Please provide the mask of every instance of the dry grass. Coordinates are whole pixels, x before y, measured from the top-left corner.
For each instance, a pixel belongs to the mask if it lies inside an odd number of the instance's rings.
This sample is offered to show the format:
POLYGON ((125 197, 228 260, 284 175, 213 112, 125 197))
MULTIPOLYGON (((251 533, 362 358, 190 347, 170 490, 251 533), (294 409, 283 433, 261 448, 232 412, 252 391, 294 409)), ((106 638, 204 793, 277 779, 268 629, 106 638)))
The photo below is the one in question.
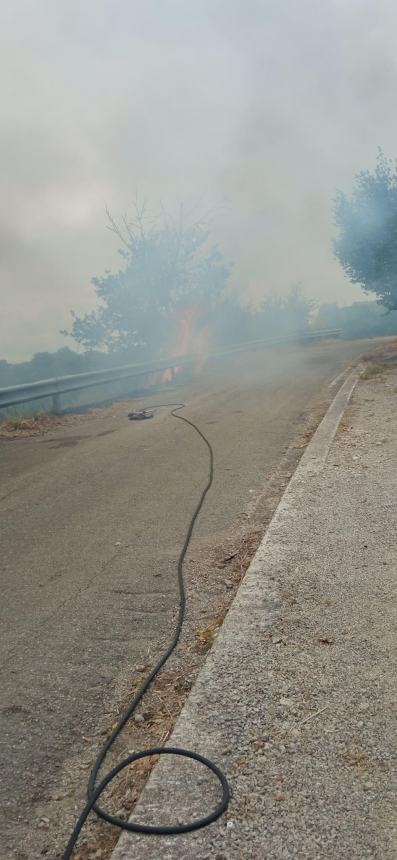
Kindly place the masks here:
POLYGON ((195 650, 201 653, 206 653, 212 646, 225 617, 227 609, 223 611, 218 612, 207 626, 197 631, 195 637, 195 650))
POLYGON ((365 354, 362 356, 363 360, 368 361, 378 361, 383 358, 387 357, 395 353, 397 349, 397 338, 387 338, 386 342, 374 349, 370 352, 365 354))
POLYGON ((385 367, 381 365, 373 363, 375 364, 369 364, 366 369, 363 373, 361 377, 364 380, 369 380, 377 376, 382 375, 385 371, 385 367))
POLYGON ((216 564, 217 568, 222 570, 228 568, 230 575, 230 581, 231 589, 225 597, 223 605, 216 613, 207 625, 196 632, 194 646, 195 650, 199 653, 205 654, 212 646, 217 636, 219 630, 224 620, 233 597, 249 566, 262 537, 262 530, 254 530, 245 535, 241 540, 237 549, 225 557, 221 558, 216 564))
POLYGON ((344 759, 347 764, 353 767, 361 767, 367 763, 368 759, 368 755, 365 751, 358 749, 354 749, 346 752, 342 754, 342 758, 344 759))
POLYGON ((42 411, 38 411, 32 416, 27 417, 18 415, 0 422, 0 437, 12 439, 15 438, 24 438, 32 436, 41 435, 60 426, 64 420, 58 416, 49 415, 42 411))

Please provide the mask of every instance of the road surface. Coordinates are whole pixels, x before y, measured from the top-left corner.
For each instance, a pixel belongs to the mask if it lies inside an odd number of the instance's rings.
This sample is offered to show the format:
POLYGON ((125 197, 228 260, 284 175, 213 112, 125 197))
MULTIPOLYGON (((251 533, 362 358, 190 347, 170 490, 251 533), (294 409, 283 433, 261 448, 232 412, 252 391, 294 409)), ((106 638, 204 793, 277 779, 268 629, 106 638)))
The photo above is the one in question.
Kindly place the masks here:
MULTIPOLYGON (((79 804, 88 771, 76 765, 65 779, 68 761, 79 762, 105 711, 110 715, 115 704, 117 685, 151 649, 164 642, 175 608, 175 563, 189 518, 208 468, 206 451, 190 429, 161 410, 152 421, 132 423, 126 419, 125 403, 37 438, 0 442, 1 583, 1 682, 2 808, 4 813, 3 857, 30 860, 46 855, 57 858, 74 810, 70 800, 76 792, 79 804), (60 813, 55 820, 45 813, 58 801, 60 813), (62 815, 62 801, 69 802, 68 815, 62 815)), ((202 371, 193 381, 172 389, 171 400, 186 401, 186 416, 197 422, 210 439, 215 453, 215 481, 198 526, 192 551, 217 545, 230 534, 238 517, 261 491, 316 402, 332 397, 331 381, 369 347, 362 342, 330 342, 321 344, 237 355, 202 371)), ((165 397, 157 394, 154 400, 160 403, 165 397)))

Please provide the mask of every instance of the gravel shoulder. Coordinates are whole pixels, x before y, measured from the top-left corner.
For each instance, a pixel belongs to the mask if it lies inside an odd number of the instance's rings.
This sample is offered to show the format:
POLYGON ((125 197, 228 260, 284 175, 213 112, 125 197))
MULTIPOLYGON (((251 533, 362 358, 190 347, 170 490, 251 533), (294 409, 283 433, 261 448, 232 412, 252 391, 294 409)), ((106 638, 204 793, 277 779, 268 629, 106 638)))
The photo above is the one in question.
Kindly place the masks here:
MULTIPOLYGON (((396 665, 397 583, 397 551, 395 538, 397 462, 397 370, 391 366, 363 374, 324 462, 318 448, 309 446, 243 582, 173 734, 171 745, 186 746, 214 759, 229 776, 233 796, 226 816, 205 830, 177 838, 121 837, 112 860, 186 860, 190 859, 298 860, 393 860, 397 855, 397 820, 395 802, 397 787, 396 748, 395 744, 397 699, 396 665)), ((133 814, 136 819, 147 822, 185 821, 209 811, 217 800, 217 785, 203 773, 167 758, 157 765, 133 814)))

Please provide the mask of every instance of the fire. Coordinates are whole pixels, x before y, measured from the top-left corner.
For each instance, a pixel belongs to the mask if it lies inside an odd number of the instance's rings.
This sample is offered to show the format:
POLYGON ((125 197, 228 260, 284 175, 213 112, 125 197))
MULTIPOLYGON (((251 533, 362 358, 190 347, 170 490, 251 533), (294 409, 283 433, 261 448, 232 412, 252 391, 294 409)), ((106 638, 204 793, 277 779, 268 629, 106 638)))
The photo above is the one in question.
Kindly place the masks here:
MULTIPOLYGON (((173 355, 180 356, 191 353, 201 356, 199 363, 202 367, 204 356, 207 333, 205 329, 200 324, 200 319, 203 315, 200 307, 196 305, 185 309, 177 318, 177 333, 175 341, 172 348, 173 355)), ((179 373, 183 369, 179 366, 169 368, 162 373, 162 382, 171 382, 175 374, 179 373)))

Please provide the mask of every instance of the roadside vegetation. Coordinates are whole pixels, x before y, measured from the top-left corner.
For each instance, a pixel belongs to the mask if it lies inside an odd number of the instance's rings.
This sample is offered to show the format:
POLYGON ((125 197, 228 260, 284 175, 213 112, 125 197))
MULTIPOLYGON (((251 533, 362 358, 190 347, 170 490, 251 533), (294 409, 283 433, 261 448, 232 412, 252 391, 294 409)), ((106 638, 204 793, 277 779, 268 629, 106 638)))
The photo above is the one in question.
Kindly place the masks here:
POLYGON ((303 286, 299 283, 292 286, 284 297, 271 296, 255 306, 243 307, 239 301, 240 291, 231 289, 232 264, 226 260, 212 239, 209 219, 192 217, 181 208, 175 218, 164 211, 155 217, 137 203, 130 218, 126 216, 119 222, 108 212, 108 226, 119 244, 120 268, 92 278, 96 301, 95 310, 82 316, 72 311, 71 329, 62 333, 78 344, 76 351, 66 346, 54 352, 37 352, 30 361, 15 363, 0 359, 0 388, 49 378, 97 370, 187 352, 211 351, 246 341, 292 334, 305 334, 312 330, 339 329, 345 339, 377 337, 397 334, 397 245, 397 169, 380 151, 374 172, 362 171, 357 174, 351 197, 339 191, 335 203, 335 217, 338 233, 334 246, 335 254, 350 280, 361 285, 364 291, 377 297, 375 301, 360 301, 344 307, 331 303, 316 306, 305 297, 303 286))
MULTIPOLYGON (((340 329, 342 338, 355 339, 397 335, 397 311, 387 313, 377 302, 362 301, 343 308, 333 304, 323 304, 316 310, 305 300, 303 292, 297 292, 295 288, 285 299, 269 299, 256 309, 243 309, 229 299, 214 312, 212 322, 212 345, 221 348, 230 344, 296 332, 303 333, 313 330, 340 329)), ((150 353, 142 348, 118 349, 103 351, 96 349, 85 349, 82 353, 65 346, 55 352, 37 352, 30 361, 17 363, 0 361, 0 388, 60 376, 108 368, 122 364, 138 362, 150 357, 150 353)))
POLYGON ((39 435, 54 429, 66 421, 58 416, 50 415, 41 410, 30 416, 16 415, 0 422, 0 437, 8 439, 29 437, 39 435))
POLYGON ((375 294, 379 303, 389 311, 397 311, 397 162, 389 160, 380 149, 374 171, 362 170, 356 174, 352 193, 349 197, 341 191, 336 195, 335 216, 338 234, 334 244, 335 253, 343 269, 351 281, 361 285, 365 292, 375 294))

